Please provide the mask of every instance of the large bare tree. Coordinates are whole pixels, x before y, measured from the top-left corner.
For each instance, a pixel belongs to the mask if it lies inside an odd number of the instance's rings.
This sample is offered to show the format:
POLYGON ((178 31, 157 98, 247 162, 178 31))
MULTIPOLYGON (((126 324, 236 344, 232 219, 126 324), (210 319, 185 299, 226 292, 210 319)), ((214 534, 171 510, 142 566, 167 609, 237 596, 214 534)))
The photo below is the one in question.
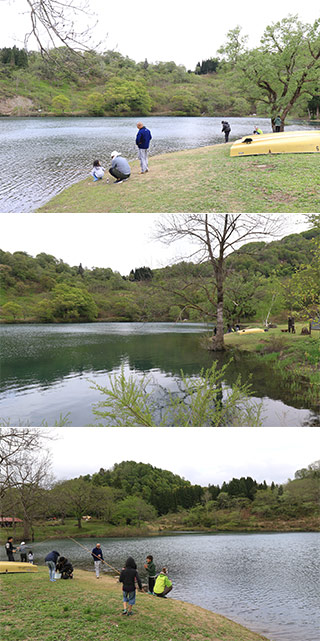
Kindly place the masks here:
POLYGON ((268 239, 280 233, 286 223, 286 216, 282 214, 185 214, 168 215, 160 218, 157 224, 156 233, 157 237, 164 242, 169 243, 186 240, 190 241, 195 248, 189 251, 187 258, 201 262, 209 261, 212 268, 212 273, 216 291, 216 335, 212 337, 211 350, 224 350, 224 304, 226 269, 226 258, 230 253, 238 250, 243 244, 259 240, 268 239))

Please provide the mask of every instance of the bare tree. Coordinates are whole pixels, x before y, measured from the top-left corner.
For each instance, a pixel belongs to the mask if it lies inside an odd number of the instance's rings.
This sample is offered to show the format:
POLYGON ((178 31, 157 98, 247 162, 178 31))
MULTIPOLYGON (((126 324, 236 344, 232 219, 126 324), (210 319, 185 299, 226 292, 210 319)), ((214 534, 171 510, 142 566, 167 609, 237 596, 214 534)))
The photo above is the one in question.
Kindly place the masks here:
POLYGON ((185 240, 189 240, 194 244, 195 250, 188 253, 188 259, 195 259, 199 262, 209 261, 211 265, 213 278, 216 291, 216 335, 212 337, 211 350, 221 350, 225 349, 224 340, 224 302, 226 270, 226 258, 231 252, 235 252, 245 243, 260 239, 268 239, 281 231, 286 221, 285 215, 261 214, 193 214, 168 215, 160 219, 157 225, 157 237, 164 242, 169 243, 185 240))
POLYGON ((73 50, 87 50, 99 46, 91 44, 91 33, 95 25, 92 22, 92 7, 88 0, 25 0, 26 11, 30 19, 29 28, 25 36, 25 40, 24 44, 26 48, 30 40, 34 38, 42 55, 46 57, 49 49, 58 46, 64 46, 73 50), (81 23, 85 25, 83 29, 79 26, 81 23))
POLYGON ((35 456, 31 457, 28 451, 21 455, 19 465, 15 467, 11 477, 11 485, 15 497, 16 511, 21 514, 23 521, 23 536, 24 540, 34 539, 33 525, 36 518, 40 518, 45 515, 48 506, 45 495, 53 480, 50 469, 51 465, 48 453, 40 459, 35 456))
POLYGON ((50 433, 37 428, 0 428, 0 497, 7 488, 14 485, 14 476, 15 472, 19 467, 24 459, 25 453, 31 454, 40 451, 43 446, 43 441, 50 437, 50 433))

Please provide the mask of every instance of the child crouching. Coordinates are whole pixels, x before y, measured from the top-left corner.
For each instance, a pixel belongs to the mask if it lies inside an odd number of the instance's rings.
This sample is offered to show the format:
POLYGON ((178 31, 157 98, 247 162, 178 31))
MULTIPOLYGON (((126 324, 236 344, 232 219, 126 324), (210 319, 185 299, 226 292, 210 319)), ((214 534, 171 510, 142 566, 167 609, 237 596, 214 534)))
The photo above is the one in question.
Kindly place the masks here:
POLYGON ((93 168, 91 172, 91 173, 93 177, 94 181, 98 181, 98 180, 103 178, 105 170, 105 168, 101 166, 100 162, 99 160, 95 160, 93 163, 93 168))

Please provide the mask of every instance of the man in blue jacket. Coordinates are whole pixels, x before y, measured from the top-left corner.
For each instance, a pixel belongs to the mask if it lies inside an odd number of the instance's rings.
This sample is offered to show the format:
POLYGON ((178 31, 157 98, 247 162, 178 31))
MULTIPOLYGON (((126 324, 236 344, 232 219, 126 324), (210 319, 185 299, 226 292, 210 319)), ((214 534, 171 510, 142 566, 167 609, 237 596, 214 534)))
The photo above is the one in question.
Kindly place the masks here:
POLYGON ((57 561, 60 555, 58 551, 51 551, 45 558, 45 562, 49 569, 49 577, 51 582, 53 582, 57 579, 55 579, 55 574, 57 561))
POLYGON ((93 558, 96 576, 97 580, 99 578, 101 563, 104 560, 102 551, 100 543, 97 543, 95 549, 94 547, 91 553, 91 554, 93 558))
POLYGON ((150 130, 144 126, 142 122, 137 123, 138 132, 136 138, 136 144, 138 147, 138 156, 140 161, 141 171, 142 174, 148 172, 148 151, 150 143, 152 136, 150 130))

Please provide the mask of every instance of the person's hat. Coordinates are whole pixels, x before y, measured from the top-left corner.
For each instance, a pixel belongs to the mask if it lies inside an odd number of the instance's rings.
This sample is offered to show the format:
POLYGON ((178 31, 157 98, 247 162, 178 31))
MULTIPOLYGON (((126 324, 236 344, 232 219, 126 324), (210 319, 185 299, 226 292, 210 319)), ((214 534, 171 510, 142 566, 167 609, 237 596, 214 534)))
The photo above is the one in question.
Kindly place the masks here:
POLYGON ((25 542, 23 541, 22 540, 21 545, 25 545, 25 542))
POLYGON ((111 158, 117 157, 118 156, 122 154, 116 151, 113 151, 111 154, 111 158))

